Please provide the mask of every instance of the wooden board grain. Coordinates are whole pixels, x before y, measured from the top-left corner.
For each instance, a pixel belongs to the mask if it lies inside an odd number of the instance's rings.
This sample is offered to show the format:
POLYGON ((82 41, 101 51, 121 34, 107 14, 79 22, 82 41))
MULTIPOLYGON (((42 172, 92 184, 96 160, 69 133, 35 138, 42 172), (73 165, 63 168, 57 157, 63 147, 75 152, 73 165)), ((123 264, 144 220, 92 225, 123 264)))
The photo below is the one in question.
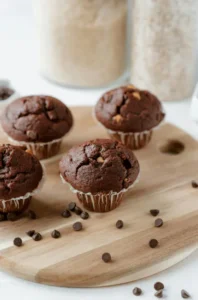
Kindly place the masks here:
MULTIPOLYGON (((185 258, 197 248, 198 244, 198 189, 191 188, 191 180, 198 179, 197 171, 198 167, 198 143, 184 132, 168 123, 156 131, 151 143, 144 149, 136 151, 141 167, 141 178, 139 184, 127 194, 121 206, 112 212, 103 214, 91 213, 91 219, 83 221, 84 230, 80 232, 74 232, 71 225, 80 218, 74 215, 68 219, 63 219, 60 214, 70 201, 76 201, 75 195, 68 189, 67 185, 63 185, 59 177, 58 166, 59 157, 71 147, 87 140, 102 137, 107 137, 105 130, 93 121, 90 107, 77 107, 72 109, 75 119, 75 125, 71 133, 65 138, 60 155, 53 159, 44 162, 46 169, 46 180, 42 192, 33 199, 31 206, 36 212, 39 217, 36 221, 24 218, 15 222, 6 222, 0 223, 0 268, 15 275, 35 282, 59 286, 86 287, 106 286, 124 283, 142 278, 161 271, 175 264, 185 258), (186 149, 178 155, 172 155, 161 153, 159 148, 170 139, 178 140, 184 143, 186 149), (160 228, 154 228, 154 218, 148 213, 151 208, 160 209, 160 216, 164 221, 164 226, 160 228), (25 232, 32 229, 42 232, 43 240, 38 243, 26 236, 25 232), (12 245, 13 237, 20 236, 24 242, 23 247, 17 248, 12 245), (110 252, 113 260, 109 265, 102 262, 101 256, 105 252, 110 252), (161 245, 155 249, 150 249, 148 243, 151 238, 157 238, 161 245), (60 230, 62 237, 56 240, 51 238, 51 232, 55 229, 60 230), (115 224, 118 219, 122 219, 126 225, 120 230, 116 229, 115 224)), ((2 133, 0 142, 7 142, 2 133)))

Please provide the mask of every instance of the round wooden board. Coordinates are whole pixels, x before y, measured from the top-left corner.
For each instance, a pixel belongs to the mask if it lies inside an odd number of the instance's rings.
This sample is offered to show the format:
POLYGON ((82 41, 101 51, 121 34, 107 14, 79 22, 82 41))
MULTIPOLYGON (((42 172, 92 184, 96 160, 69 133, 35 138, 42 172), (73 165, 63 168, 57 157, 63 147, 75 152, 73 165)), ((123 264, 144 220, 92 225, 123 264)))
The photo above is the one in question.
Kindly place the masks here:
MULTIPOLYGON (((0 268, 19 277, 36 282, 58 286, 77 287, 91 287, 106 286, 124 283, 146 277, 163 270, 182 260, 195 250, 198 245, 198 211, 197 190, 191 187, 191 180, 197 177, 197 154, 198 144, 187 134, 170 124, 166 124, 155 132, 154 138, 147 148, 136 151, 141 167, 141 179, 138 185, 127 194, 121 206, 112 212, 103 214, 91 213, 90 219, 82 221, 84 230, 80 232, 74 232, 71 225, 80 218, 75 215, 67 219, 62 218, 60 214, 70 201, 76 201, 76 196, 72 194, 67 185, 63 185, 60 179, 58 169, 58 163, 60 155, 53 159, 44 162, 46 169, 46 181, 41 193, 33 200, 31 206, 38 216, 38 220, 29 220, 25 217, 15 222, 0 222, 0 268), (185 146, 185 151, 178 155, 170 155, 161 153, 159 147, 169 139, 176 139, 182 141, 185 146), (154 218, 148 212, 153 208, 160 209, 160 216, 164 221, 164 226, 160 228, 154 228, 154 218), (32 229, 41 232, 43 236, 43 241, 37 242, 26 236, 25 232, 32 229), (12 241, 15 236, 21 236, 25 244, 20 248, 13 247, 12 241), (107 264, 103 263, 100 256, 105 252, 111 252, 113 261, 107 264), (151 238, 157 238, 161 245, 155 249, 149 248, 148 243, 151 238), (56 240, 51 238, 51 232, 55 229, 60 230, 62 237, 56 240), (126 225, 120 230, 116 229, 115 224, 118 219, 122 219, 126 225)), ((105 130, 93 121, 90 107, 77 107, 72 109, 75 119, 75 125, 71 133, 65 138, 61 152, 64 153, 69 148, 86 140, 102 137, 107 137, 105 130)), ((1 142, 7 142, 1 133, 1 142)))

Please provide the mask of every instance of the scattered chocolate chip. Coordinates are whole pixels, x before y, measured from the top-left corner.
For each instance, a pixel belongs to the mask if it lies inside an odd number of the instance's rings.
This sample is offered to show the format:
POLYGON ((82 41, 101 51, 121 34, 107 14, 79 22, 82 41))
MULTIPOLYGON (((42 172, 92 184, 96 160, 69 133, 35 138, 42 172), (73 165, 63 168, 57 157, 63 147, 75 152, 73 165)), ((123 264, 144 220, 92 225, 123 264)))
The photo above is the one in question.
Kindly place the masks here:
POLYGON ((102 256, 102 260, 106 263, 110 262, 111 261, 111 257, 110 253, 104 253, 102 256))
POLYGON ((116 227, 119 229, 123 228, 124 224, 122 220, 118 220, 116 223, 116 227))
POLYGON ((5 220, 5 215, 4 214, 0 214, 0 222, 5 220))
POLYGON ((21 247, 22 245, 22 239, 20 237, 16 237, 13 242, 14 245, 18 247, 21 247))
POLYGON ((164 297, 163 296, 163 292, 164 291, 160 290, 155 293, 155 297, 160 298, 164 297))
POLYGON ((133 294, 136 296, 140 296, 142 294, 142 290, 140 288, 136 287, 133 289, 133 294))
POLYGON ((63 211, 62 214, 61 214, 63 218, 69 218, 71 215, 70 211, 66 209, 66 210, 63 211))
POLYGON ((68 209, 71 211, 75 211, 76 203, 75 202, 71 202, 70 204, 69 202, 68 209))
POLYGON ((31 230, 25 233, 30 237, 34 237, 32 236, 35 234, 35 230, 31 230))
POLYGON ((191 182, 193 188, 198 188, 198 182, 194 180, 191 182))
POLYGON ((39 241, 42 239, 42 235, 41 234, 36 232, 32 237, 34 239, 32 240, 39 241))
POLYGON ((155 220, 155 227, 162 227, 163 225, 163 220, 159 218, 155 220))
POLYGON ((7 219, 10 221, 16 221, 18 218, 16 213, 8 213, 7 215, 7 219))
POLYGON ((85 220, 89 218, 89 213, 85 211, 83 211, 80 216, 81 216, 81 218, 85 220))
POLYGON ((75 205, 74 213, 75 211, 76 215, 81 215, 82 211, 82 209, 80 207, 76 206, 75 205))
POLYGON ((151 239, 149 243, 149 246, 152 248, 156 248, 158 246, 159 242, 155 239, 151 239))
POLYGON ((61 235, 59 231, 55 230, 51 233, 51 236, 56 239, 60 237, 61 235))
POLYGON ((163 290, 164 288, 164 284, 160 282, 156 282, 154 285, 154 289, 157 291, 163 290))
POLYGON ((33 210, 29 210, 28 213, 28 218, 31 219, 36 219, 37 217, 36 218, 36 214, 33 210))
POLYGON ((82 223, 81 222, 77 222, 73 224, 73 229, 76 231, 81 231, 83 227, 82 228, 82 223))
POLYGON ((192 297, 190 295, 187 291, 183 290, 182 289, 181 294, 182 298, 186 299, 192 297))
POLYGON ((5 100, 11 96, 14 92, 13 90, 7 87, 0 87, 0 100, 5 100))
POLYGON ((150 212, 151 215, 155 217, 159 214, 160 211, 157 209, 151 209, 150 212))

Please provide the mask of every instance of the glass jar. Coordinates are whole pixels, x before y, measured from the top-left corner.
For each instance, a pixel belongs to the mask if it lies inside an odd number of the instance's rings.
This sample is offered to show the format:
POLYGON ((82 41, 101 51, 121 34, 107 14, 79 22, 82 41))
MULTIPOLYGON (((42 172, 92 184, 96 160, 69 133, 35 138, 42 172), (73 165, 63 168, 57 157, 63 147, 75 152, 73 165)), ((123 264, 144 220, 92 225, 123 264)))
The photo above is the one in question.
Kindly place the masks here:
POLYGON ((126 34, 127 12, 127 0, 43 0, 35 0, 33 1, 39 37, 40 70, 42 74, 49 79, 61 84, 66 85, 84 87, 95 87, 107 85, 120 77, 125 72, 126 54, 126 34))
POLYGON ((190 0, 165 0, 134 0, 132 10, 132 47, 131 82, 139 88, 148 89, 158 96, 162 100, 182 100, 191 96, 195 85, 196 72, 197 66, 197 18, 196 13, 198 9, 198 1, 190 0))

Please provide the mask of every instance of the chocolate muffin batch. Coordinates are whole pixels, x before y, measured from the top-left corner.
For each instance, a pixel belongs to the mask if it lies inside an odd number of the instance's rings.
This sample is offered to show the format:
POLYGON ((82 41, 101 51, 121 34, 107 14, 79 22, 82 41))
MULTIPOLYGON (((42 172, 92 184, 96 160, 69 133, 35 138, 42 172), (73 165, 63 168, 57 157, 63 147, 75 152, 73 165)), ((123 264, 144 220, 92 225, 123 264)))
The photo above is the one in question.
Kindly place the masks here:
MULTIPOLYGON (((98 122, 106 128, 111 139, 96 139, 71 148, 61 159, 59 165, 60 176, 63 182, 68 184, 79 200, 87 210, 98 212, 108 212, 119 206, 127 190, 133 187, 138 180, 140 171, 139 163, 132 150, 143 148, 150 142, 153 132, 161 123, 164 119, 165 115, 160 102, 154 95, 147 91, 140 90, 130 84, 107 92, 99 100, 95 107, 95 116, 98 122)), ((72 114, 68 107, 56 98, 49 96, 28 96, 17 99, 6 107, 1 118, 1 126, 11 145, 1 145, 0 150, 0 213, 7 214, 15 212, 19 213, 27 209, 32 196, 38 192, 45 177, 43 167, 39 160, 50 158, 59 152, 62 140, 71 129, 73 124, 72 114)))

